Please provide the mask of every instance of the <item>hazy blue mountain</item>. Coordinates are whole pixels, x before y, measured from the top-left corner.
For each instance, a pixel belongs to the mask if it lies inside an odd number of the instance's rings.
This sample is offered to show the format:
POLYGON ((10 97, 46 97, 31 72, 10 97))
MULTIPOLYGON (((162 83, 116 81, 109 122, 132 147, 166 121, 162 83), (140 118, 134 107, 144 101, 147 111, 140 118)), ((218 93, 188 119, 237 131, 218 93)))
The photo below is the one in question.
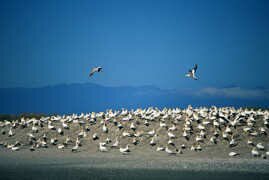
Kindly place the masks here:
POLYGON ((9 113, 16 114, 28 112, 39 113, 73 113, 97 111, 105 111, 106 109, 137 108, 141 107, 142 108, 151 106, 163 108, 164 107, 185 107, 190 104, 194 106, 209 106, 213 105, 222 106, 251 106, 268 107, 269 104, 268 99, 261 98, 257 99, 231 98, 227 97, 202 95, 198 96, 192 94, 184 91, 172 90, 166 90, 160 89, 154 86, 144 86, 136 87, 128 86, 110 87, 89 83, 85 84, 74 84, 50 86, 37 88, 0 88, 0 114, 9 113))

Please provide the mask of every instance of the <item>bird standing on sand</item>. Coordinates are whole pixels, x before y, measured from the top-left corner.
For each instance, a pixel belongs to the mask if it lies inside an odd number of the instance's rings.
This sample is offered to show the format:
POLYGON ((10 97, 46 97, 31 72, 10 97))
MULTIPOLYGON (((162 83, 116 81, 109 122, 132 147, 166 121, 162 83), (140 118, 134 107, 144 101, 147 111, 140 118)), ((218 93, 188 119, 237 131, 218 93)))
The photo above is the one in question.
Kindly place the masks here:
POLYGON ((240 154, 236 152, 230 152, 228 155, 231 157, 238 156, 240 154))
POLYGON ((197 70, 198 66, 196 63, 195 65, 191 70, 190 68, 189 72, 184 76, 189 77, 195 80, 199 80, 198 79, 195 74, 197 70))
POLYGON ((102 70, 102 67, 98 66, 100 67, 96 67, 92 68, 92 69, 89 75, 91 77, 94 73, 99 72, 103 71, 102 70))
POLYGON ((122 154, 128 154, 130 151, 128 143, 125 148, 121 148, 119 149, 122 154))

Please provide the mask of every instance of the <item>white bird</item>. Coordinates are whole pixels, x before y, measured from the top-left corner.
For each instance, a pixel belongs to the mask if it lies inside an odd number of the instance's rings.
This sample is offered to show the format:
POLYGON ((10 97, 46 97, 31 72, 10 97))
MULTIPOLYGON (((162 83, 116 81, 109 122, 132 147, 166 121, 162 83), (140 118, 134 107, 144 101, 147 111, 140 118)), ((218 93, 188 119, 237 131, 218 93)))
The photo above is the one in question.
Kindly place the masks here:
POLYGON ((179 149, 176 149, 177 154, 183 154, 183 151, 181 149, 177 150, 179 149))
POLYGON ((136 128, 133 122, 132 122, 130 126, 130 130, 131 129, 135 131, 136 129, 136 128))
POLYGON ((97 140, 99 138, 97 133, 94 133, 92 137, 94 139, 92 140, 97 140))
POLYGON ((175 145, 172 139, 169 139, 168 142, 169 145, 175 146, 175 145))
POLYGON ((163 127, 167 127, 166 123, 160 122, 160 127, 162 128, 163 127))
POLYGON ((42 137, 45 142, 47 139, 47 135, 44 133, 42 137))
POLYGON ((120 129, 124 128, 122 127, 124 126, 120 123, 118 123, 117 127, 120 129))
POLYGON ((196 136, 196 142, 203 142, 203 138, 200 136, 196 136))
POLYGON ((10 148, 12 149, 10 150, 15 151, 17 151, 21 148, 17 146, 14 146, 10 148))
POLYGON ((14 144, 7 144, 6 148, 7 147, 8 149, 12 149, 10 148, 14 147, 14 144))
POLYGON ((219 122, 218 122, 214 120, 213 122, 213 126, 218 127, 220 126, 219 122))
POLYGON ((253 129, 249 127, 246 127, 242 129, 244 130, 242 131, 247 132, 249 132, 253 129))
POLYGON ((89 75, 91 77, 93 75, 95 74, 93 73, 100 72, 102 71, 102 67, 98 66, 100 67, 95 67, 91 69, 91 71, 89 75))
POLYGON ((225 130, 225 132, 229 134, 230 133, 233 131, 231 129, 228 125, 225 130))
POLYGON ((124 131, 122 134, 123 137, 131 137, 131 134, 128 132, 124 131))
POLYGON ((206 135, 205 131, 201 130, 199 134, 200 134, 201 137, 205 138, 206 136, 206 135))
POLYGON ((59 144, 57 148, 60 149, 64 149, 65 145, 64 147, 64 144, 59 144))
POLYGON ((157 135, 155 133, 154 138, 153 136, 150 142, 151 147, 152 146, 156 145, 156 143, 157 135))
POLYGON ((252 136, 258 136, 258 132, 256 131, 252 132, 249 134, 252 136))
POLYGON ((230 142, 229 143, 229 147, 233 147, 237 145, 237 142, 232 138, 230 142))
POLYGON ((101 143, 100 141, 99 146, 99 150, 102 152, 107 152, 108 150, 106 146, 105 148, 105 143, 101 143))
POLYGON ((225 132, 224 131, 222 135, 223 139, 229 140, 228 139, 228 134, 225 132))
POLYGON ((60 128, 57 129, 58 134, 63 135, 63 130, 60 128))
POLYGON ((148 135, 153 136, 155 134, 155 130, 153 128, 153 130, 148 132, 148 135))
POLYGON ((165 148, 165 152, 166 152, 171 155, 176 154, 176 153, 171 150, 167 147, 165 148))
POLYGON ((239 155, 238 153, 234 152, 230 152, 229 155, 231 157, 233 157, 239 155))
POLYGON ((128 121, 132 120, 132 115, 130 114, 128 114, 128 116, 122 118, 122 121, 128 121))
POLYGON ((66 137, 64 144, 64 145, 68 145, 71 141, 72 140, 68 137, 66 137))
POLYGON ((127 144, 125 148, 120 148, 119 151, 123 154, 128 154, 126 153, 130 152, 129 145, 127 144))
POLYGON ((168 128, 168 131, 175 131, 177 129, 175 125, 171 126, 173 127, 168 128))
POLYGON ((138 144, 138 140, 135 136, 132 141, 133 144, 136 145, 138 144))
POLYGON ((266 135, 267 134, 265 128, 261 127, 259 129, 261 133, 262 134, 266 135))
POLYGON ((52 145, 56 145, 58 140, 55 138, 51 138, 50 142, 52 145))
POLYGON ((79 146, 81 146, 81 142, 77 136, 76 142, 75 143, 79 146))
POLYGON ((74 147, 72 147, 71 151, 73 152, 77 152, 78 150, 79 145, 76 143, 74 147))
POLYGON ((108 131, 108 129, 106 125, 104 124, 102 128, 102 131, 105 133, 109 132, 108 131))
POLYGON ((256 148, 253 148, 251 152, 252 155, 255 156, 255 157, 260 155, 260 153, 258 152, 256 148))
POLYGON ((114 148, 118 147, 119 146, 119 142, 117 137, 115 141, 115 143, 111 146, 114 148))
POLYGON ((175 138, 176 137, 173 133, 169 132, 168 133, 168 137, 171 138, 175 138))
POLYGON ((67 125, 64 121, 62 124, 62 125, 64 129, 69 129, 68 123, 67 125))
POLYGON ((109 144, 111 141, 111 139, 107 137, 106 140, 106 144, 109 144))
POLYGON ((213 136, 210 138, 210 142, 216 144, 217 142, 217 140, 215 136, 213 136))
POLYGON ((158 147, 157 147, 156 151, 164 151, 166 149, 164 147, 160 146, 158 147))
POLYGON ((139 131, 135 133, 134 136, 137 137, 141 137, 143 134, 143 132, 139 131))
POLYGON ((204 125, 208 125, 212 122, 208 121, 203 121, 202 124, 204 125))
POLYGON ((29 137, 29 139, 34 140, 37 138, 31 133, 27 133, 27 134, 29 137))
POLYGON ((49 121, 48 124, 48 129, 53 130, 57 129, 54 127, 56 126, 51 125, 51 121, 49 121))
POLYGON ((259 143, 255 146, 260 150, 264 150, 266 148, 261 144, 263 143, 259 143))
POLYGON ((202 149, 201 145, 199 143, 196 147, 196 151, 197 150, 201 151, 202 149))
POLYGON ((205 126, 204 126, 200 124, 196 127, 200 130, 205 130, 205 126))
POLYGON ((252 145, 253 147, 254 144, 252 140, 248 140, 247 143, 248 145, 252 145))
POLYGON ((183 132, 183 137, 188 138, 188 135, 186 131, 183 132))
POLYGON ((11 127, 10 127, 8 135, 10 137, 14 135, 16 133, 13 132, 11 127))
POLYGON ((195 65, 191 70, 190 68, 189 72, 184 76, 189 77, 195 80, 199 80, 198 79, 195 74, 197 70, 198 66, 196 63, 195 65))
POLYGON ((88 133, 90 130, 90 126, 88 125, 87 126, 86 124, 85 129, 88 133))
POLYGON ((38 128, 37 127, 33 125, 32 128, 32 132, 37 133, 38 132, 38 128))
POLYGON ((87 133, 83 130, 79 132, 78 137, 81 138, 88 136, 87 135, 87 133))

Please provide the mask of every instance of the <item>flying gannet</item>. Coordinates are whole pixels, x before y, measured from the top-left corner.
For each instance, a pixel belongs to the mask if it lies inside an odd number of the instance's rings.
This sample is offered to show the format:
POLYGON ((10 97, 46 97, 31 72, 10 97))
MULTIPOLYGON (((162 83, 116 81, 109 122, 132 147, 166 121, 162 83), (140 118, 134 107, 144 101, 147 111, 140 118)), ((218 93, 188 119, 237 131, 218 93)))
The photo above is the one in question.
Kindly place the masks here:
POLYGON ((189 72, 184 76, 189 77, 195 80, 199 80, 198 79, 195 74, 197 70, 198 66, 196 63, 195 65, 191 70, 190 68, 189 72))

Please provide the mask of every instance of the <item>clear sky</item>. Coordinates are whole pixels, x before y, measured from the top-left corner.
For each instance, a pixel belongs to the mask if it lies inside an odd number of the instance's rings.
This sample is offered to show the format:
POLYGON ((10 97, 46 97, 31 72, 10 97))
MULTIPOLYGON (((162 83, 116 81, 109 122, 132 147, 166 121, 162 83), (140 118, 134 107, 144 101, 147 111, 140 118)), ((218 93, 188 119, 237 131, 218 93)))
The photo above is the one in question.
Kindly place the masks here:
POLYGON ((0 87, 7 87, 22 86, 27 87, 69 83, 91 82, 109 86, 128 85, 155 85, 162 88, 177 88, 197 86, 209 87, 224 87, 234 85, 242 87, 269 87, 269 1, 255 0, 225 0, 221 1, 211 0, 159 0, 95 0, 75 1, 37 0, 29 1, 19 0, 0 1, 0 87), (192 81, 184 77, 185 72, 196 63, 200 66, 197 71, 200 81, 192 81), (91 67, 98 65, 103 66, 104 72, 89 79, 88 75, 91 67))

